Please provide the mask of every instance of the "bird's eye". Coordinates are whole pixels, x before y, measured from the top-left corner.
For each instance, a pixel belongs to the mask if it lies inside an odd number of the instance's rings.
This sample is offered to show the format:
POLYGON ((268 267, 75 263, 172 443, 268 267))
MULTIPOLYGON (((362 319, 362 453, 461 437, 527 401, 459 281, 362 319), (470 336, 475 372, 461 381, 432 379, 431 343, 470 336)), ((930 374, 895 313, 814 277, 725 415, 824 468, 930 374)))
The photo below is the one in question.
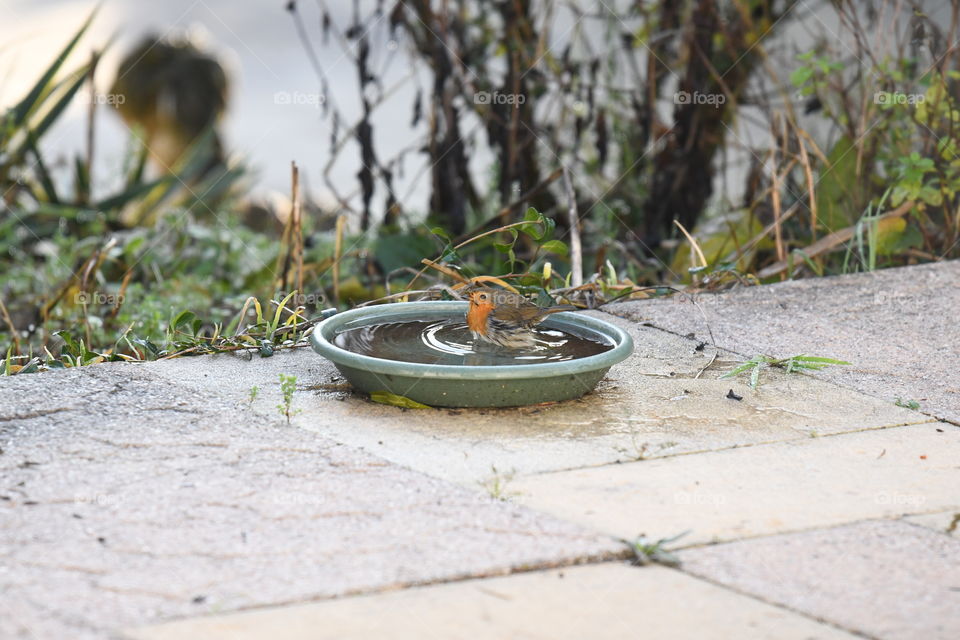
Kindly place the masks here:
POLYGON ((480 294, 479 297, 480 300, 485 301, 486 301, 488 297, 487 294, 480 294))

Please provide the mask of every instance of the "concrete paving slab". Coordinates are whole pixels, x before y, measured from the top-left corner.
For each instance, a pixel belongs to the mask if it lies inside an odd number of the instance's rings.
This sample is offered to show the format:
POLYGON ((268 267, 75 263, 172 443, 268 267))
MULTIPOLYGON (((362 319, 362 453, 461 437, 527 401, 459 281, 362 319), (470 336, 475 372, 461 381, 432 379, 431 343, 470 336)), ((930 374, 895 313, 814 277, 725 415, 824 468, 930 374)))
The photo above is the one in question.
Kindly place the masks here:
POLYGON ((960 493, 956 491, 960 456, 960 428, 943 422, 793 441, 754 447, 516 478, 510 487, 519 502, 595 529, 630 539, 643 532, 654 538, 673 536, 689 529, 690 533, 676 544, 680 545, 727 540, 847 523, 864 519, 960 509, 960 493))
POLYGON ((693 549, 681 553, 684 570, 738 590, 872 637, 894 640, 954 640, 960 636, 960 541, 901 522, 873 521, 846 526, 693 549))
POLYGON ((709 370, 699 379, 693 378, 711 359, 687 339, 604 314, 594 313, 630 330, 637 344, 635 355, 612 370, 594 393, 578 400, 546 406, 493 410, 405 410, 375 404, 352 394, 329 362, 306 350, 249 360, 231 355, 168 361, 151 365, 151 371, 199 389, 213 385, 242 405, 254 385, 260 390, 252 409, 274 416, 279 399, 278 374, 292 374, 298 377, 294 424, 424 472, 472 486, 497 476, 504 477, 803 438, 816 434, 828 434, 930 421, 926 415, 804 376, 773 371, 766 373, 758 392, 749 389, 747 380, 718 380, 720 368, 709 370), (742 400, 726 397, 731 388, 742 400))
POLYGON ((275 640, 309 640, 366 638, 472 640, 513 638, 553 640, 595 638, 599 640, 644 637, 663 639, 744 639, 797 640, 853 638, 845 632, 665 568, 642 568, 607 564, 426 587, 378 595, 348 598, 335 601, 175 622, 129 632, 130 640, 180 640, 188 637, 209 640, 240 640, 268 638, 275 640))
MULTIPOLYGON (((696 296, 719 346, 747 357, 762 353, 782 357, 803 353, 831 357, 853 362, 853 367, 833 367, 816 374, 820 377, 892 402, 898 399, 918 402, 921 409, 939 418, 960 423, 960 325, 960 260, 843 276, 802 280, 696 296)), ((703 317, 689 301, 679 296, 665 300, 633 301, 605 306, 603 310, 639 322, 646 322, 680 335, 693 334, 702 341, 707 334, 703 317)))
POLYGON ((622 556, 625 548, 617 541, 393 464, 375 456, 244 409, 241 404, 149 374, 149 367, 117 364, 1 379, 0 388, 0 619, 0 638, 103 638, 114 628, 166 619, 445 580, 622 556))

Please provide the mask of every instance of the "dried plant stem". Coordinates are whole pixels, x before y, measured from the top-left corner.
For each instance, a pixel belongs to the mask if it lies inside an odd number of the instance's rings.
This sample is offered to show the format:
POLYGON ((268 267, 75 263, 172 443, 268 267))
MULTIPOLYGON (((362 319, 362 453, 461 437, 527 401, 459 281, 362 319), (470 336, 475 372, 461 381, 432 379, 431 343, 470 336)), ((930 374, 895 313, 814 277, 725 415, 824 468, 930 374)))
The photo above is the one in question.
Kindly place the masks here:
MULTIPOLYGON (((455 251, 481 238, 513 228, 531 224, 537 224, 536 222, 524 221, 504 225, 472 237, 454 246, 453 249, 455 251)), ((407 290, 425 273, 427 266, 420 269, 407 285, 407 290)), ((424 258, 421 262, 429 266, 434 266, 435 262, 424 258)), ((456 275, 461 278, 460 274, 456 275)))
POLYGON ((342 258, 343 241, 346 219, 346 215, 338 215, 336 222, 335 236, 334 259, 332 267, 334 301, 338 304, 340 301, 340 262, 342 258))
POLYGON ((14 351, 16 355, 20 355, 20 343, 18 333, 14 325, 11 317, 1 297, 0 300, 0 315, 3 319, 9 330, 13 344, 14 351))
POLYGON ((777 171, 776 164, 774 164, 774 169, 772 173, 771 196, 774 218, 774 234, 777 257, 779 261, 785 260, 786 255, 783 241, 781 216, 782 214, 780 192, 780 177, 777 171))
MULTIPOLYGON (((852 225, 823 237, 818 241, 804 248, 803 253, 811 260, 838 247, 852 238, 856 230, 856 225, 852 225)), ((910 212, 915 205, 915 201, 907 201, 895 209, 876 217, 878 222, 885 219, 902 216, 910 212)), ((784 259, 761 270, 757 275, 760 279, 783 273, 788 267, 788 262, 784 259)))
POLYGON ((404 299, 413 295, 439 295, 443 290, 449 288, 444 288, 442 289, 425 289, 400 292, 386 295, 376 299, 367 301, 356 305, 356 308, 374 305, 393 300, 404 299))
POLYGON ((709 265, 698 243, 687 230, 678 220, 674 220, 674 223, 689 242, 692 248, 692 252, 696 255, 699 261, 699 265, 696 264, 692 266, 705 267, 709 265))
POLYGON ((275 272, 279 273, 277 285, 280 290, 287 291, 292 289, 302 293, 303 265, 303 252, 302 225, 299 186, 299 170, 293 161, 291 167, 291 210, 285 224, 281 238, 282 251, 278 254, 275 272), (291 278, 291 269, 293 273, 291 278))
MULTIPOLYGON (((735 252, 728 255, 723 262, 729 262, 742 259, 748 252, 752 250, 766 237, 774 230, 775 223, 771 222, 761 231, 752 238, 740 249, 735 252)), ((801 201, 797 201, 786 210, 780 218, 781 225, 791 218, 800 210, 801 201)))
POLYGON ((570 253, 571 285, 575 287, 583 284, 582 249, 579 224, 579 217, 577 209, 576 197, 567 167, 562 168, 566 194, 569 201, 568 219, 570 238, 570 253))
POLYGON ((432 268, 460 282, 466 282, 466 279, 459 273, 455 270, 448 267, 440 263, 425 258, 421 260, 421 264, 427 265, 417 274, 418 276, 424 272, 427 267, 432 268))
POLYGON ((114 308, 109 312, 108 317, 112 319, 117 316, 121 308, 126 297, 126 292, 134 274, 132 270, 128 270, 125 274, 121 282, 114 308))
POLYGON ((298 293, 303 294, 303 241, 301 196, 299 184, 299 170, 295 162, 291 162, 292 200, 291 222, 292 226, 292 249, 294 256, 294 288, 298 293))
MULTIPOLYGON (((100 55, 96 50, 92 52, 87 74, 87 80, 91 98, 87 113, 86 148, 85 160, 88 185, 92 185, 93 181, 92 175, 93 169, 95 146, 95 119, 97 102, 95 88, 95 74, 100 55)), ((89 198, 90 194, 85 194, 89 198)))
POLYGON ((810 232, 814 241, 817 239, 816 232, 818 221, 818 212, 815 191, 816 183, 814 179, 812 168, 806 148, 805 140, 799 135, 797 123, 793 122, 794 130, 798 132, 797 141, 800 152, 800 158, 804 171, 808 194, 810 214, 810 232))

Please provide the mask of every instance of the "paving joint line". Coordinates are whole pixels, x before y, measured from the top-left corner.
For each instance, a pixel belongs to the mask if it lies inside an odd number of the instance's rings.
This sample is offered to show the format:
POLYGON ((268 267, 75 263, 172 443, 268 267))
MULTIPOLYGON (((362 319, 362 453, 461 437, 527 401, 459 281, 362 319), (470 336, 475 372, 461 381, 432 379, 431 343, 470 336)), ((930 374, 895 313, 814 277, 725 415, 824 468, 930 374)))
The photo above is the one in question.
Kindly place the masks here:
MULTIPOLYGON (((515 567, 509 567, 477 574, 466 573, 432 580, 401 582, 369 588, 362 587, 346 591, 337 595, 308 597, 304 599, 294 599, 265 604, 250 605, 228 610, 205 612, 194 615, 178 616, 155 621, 145 626, 155 626, 172 623, 221 617, 259 611, 267 611, 297 606, 316 605, 346 599, 364 597, 373 597, 401 591, 407 591, 420 588, 494 579, 503 577, 583 566, 597 566, 609 564, 618 564, 633 558, 634 554, 628 546, 624 545, 623 551, 616 552, 612 551, 583 556, 568 560, 545 561, 536 565, 526 565, 515 567)), ((142 627, 130 627, 119 630, 119 638, 126 638, 128 633, 142 627)))
POLYGON ((674 569, 692 578, 728 591, 777 608, 816 622, 859 638, 864 638, 868 640, 883 640, 876 637, 854 629, 843 626, 833 621, 818 617, 776 601, 772 601, 757 595, 685 570, 682 567, 678 569, 674 569))
POLYGON ((620 467, 628 465, 693 455, 705 455, 741 449, 802 442, 812 439, 823 439, 842 436, 933 424, 944 422, 934 418, 917 422, 909 422, 872 427, 866 427, 842 432, 819 434, 814 438, 800 436, 796 438, 736 444, 713 449, 701 449, 693 451, 683 451, 671 454, 657 454, 647 458, 631 460, 606 462, 578 467, 544 470, 521 474, 517 474, 515 478, 529 478, 553 474, 584 470, 598 469, 608 467, 620 467))
POLYGON ((671 546, 670 551, 684 551, 767 539, 823 531, 867 523, 882 522, 899 522, 923 529, 925 531, 951 537, 944 532, 912 522, 905 520, 910 517, 960 512, 960 503, 956 508, 938 509, 930 511, 905 513, 894 516, 867 517, 824 525, 805 526, 794 529, 739 536, 726 540, 720 540, 705 542, 698 542, 686 545, 671 546))

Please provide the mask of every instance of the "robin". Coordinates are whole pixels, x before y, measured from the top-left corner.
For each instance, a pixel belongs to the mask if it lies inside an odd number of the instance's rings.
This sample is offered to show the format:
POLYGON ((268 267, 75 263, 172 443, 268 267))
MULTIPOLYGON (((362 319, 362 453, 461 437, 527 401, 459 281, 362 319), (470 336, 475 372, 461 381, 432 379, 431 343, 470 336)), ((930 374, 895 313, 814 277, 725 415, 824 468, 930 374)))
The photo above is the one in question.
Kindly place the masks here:
POLYGON ((562 305, 545 308, 540 307, 518 294, 487 288, 478 288, 469 293, 470 305, 466 315, 467 326, 476 339, 508 348, 517 349, 529 349, 537 345, 533 328, 547 316, 557 312, 575 310, 573 305, 562 305))

